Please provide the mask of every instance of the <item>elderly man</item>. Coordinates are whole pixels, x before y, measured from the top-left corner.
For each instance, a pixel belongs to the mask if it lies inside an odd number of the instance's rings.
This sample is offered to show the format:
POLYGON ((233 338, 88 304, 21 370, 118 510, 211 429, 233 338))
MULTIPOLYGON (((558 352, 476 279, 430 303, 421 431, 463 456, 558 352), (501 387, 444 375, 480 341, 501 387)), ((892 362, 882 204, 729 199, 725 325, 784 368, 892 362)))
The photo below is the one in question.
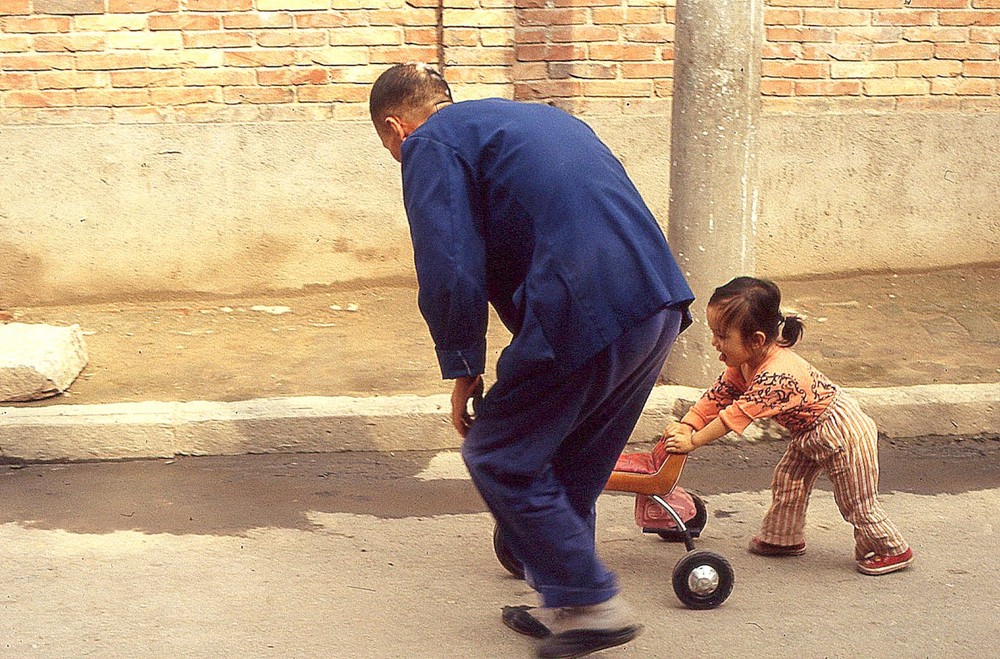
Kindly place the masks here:
POLYGON ((505 606, 502 620, 516 631, 540 638, 539 657, 578 656, 631 641, 642 628, 618 592, 615 575, 598 560, 595 548, 596 501, 641 413, 675 338, 690 322, 687 310, 693 298, 657 223, 618 160, 586 124, 551 106, 492 99, 454 103, 443 76, 424 64, 393 65, 372 85, 370 114, 384 146, 401 165, 404 203, 410 226, 419 286, 418 304, 433 337, 443 377, 454 380, 451 420, 464 439, 462 453, 475 485, 492 512, 514 556, 524 564, 527 582, 540 594, 541 607, 505 606), (514 336, 499 358, 496 378, 473 419, 467 412, 468 402, 482 388, 489 303, 514 336))

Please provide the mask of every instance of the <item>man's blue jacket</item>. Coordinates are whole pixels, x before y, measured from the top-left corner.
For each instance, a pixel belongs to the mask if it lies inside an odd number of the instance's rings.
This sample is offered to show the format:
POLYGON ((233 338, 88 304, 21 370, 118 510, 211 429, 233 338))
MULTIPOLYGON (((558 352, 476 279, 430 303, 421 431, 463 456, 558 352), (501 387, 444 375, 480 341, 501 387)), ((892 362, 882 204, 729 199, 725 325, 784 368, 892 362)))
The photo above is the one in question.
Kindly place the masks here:
POLYGON ((546 105, 491 99, 448 104, 433 115, 402 142, 402 173, 404 202, 411 230, 419 289, 418 303, 434 341, 444 379, 484 372, 489 302, 511 332, 518 356, 567 372, 580 365, 625 332, 667 306, 685 310, 685 327, 691 322, 686 309, 694 298, 668 247, 662 231, 618 160, 585 123, 558 109, 546 105))

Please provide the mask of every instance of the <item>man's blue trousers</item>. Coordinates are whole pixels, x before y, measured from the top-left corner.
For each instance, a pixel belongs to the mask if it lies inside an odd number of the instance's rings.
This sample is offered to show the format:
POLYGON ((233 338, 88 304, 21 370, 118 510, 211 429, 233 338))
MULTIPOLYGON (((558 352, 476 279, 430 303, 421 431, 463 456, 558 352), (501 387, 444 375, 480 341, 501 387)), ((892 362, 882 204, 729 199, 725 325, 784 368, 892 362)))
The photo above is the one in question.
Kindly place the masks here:
POLYGON ((583 365, 567 373, 546 360, 520 354, 517 338, 498 360, 496 382, 487 393, 461 451, 475 485, 500 526, 512 552, 525 565, 526 579, 540 594, 546 607, 585 606, 609 600, 618 590, 616 576, 598 559, 595 548, 596 502, 639 417, 680 329, 682 312, 667 308, 617 338, 614 342, 583 365))

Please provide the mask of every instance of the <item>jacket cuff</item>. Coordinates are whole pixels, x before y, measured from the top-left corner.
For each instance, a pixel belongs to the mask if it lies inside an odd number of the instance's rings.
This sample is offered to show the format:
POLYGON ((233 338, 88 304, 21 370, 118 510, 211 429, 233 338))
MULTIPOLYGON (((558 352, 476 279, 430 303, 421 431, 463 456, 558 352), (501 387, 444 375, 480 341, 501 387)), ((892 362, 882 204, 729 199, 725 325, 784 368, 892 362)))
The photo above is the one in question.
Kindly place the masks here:
POLYGON ((482 374, 485 370, 485 362, 486 344, 484 340, 481 344, 473 348, 460 350, 446 350, 436 349, 437 357, 443 379, 453 379, 464 376, 471 377, 482 374))
POLYGON ((682 423, 692 426, 696 431, 700 430, 707 425, 707 421, 699 414, 692 409, 690 409, 681 420, 682 423))

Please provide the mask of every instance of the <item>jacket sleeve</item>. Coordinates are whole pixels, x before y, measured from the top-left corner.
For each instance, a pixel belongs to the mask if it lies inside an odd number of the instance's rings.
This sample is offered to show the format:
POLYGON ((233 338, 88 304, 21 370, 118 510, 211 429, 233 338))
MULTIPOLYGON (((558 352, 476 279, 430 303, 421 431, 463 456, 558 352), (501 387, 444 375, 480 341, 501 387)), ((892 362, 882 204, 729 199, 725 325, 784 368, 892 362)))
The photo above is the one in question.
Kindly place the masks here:
POLYGON ((689 411, 682 417, 682 422, 692 426, 698 431, 720 415, 720 412, 732 404, 738 398, 745 387, 741 377, 737 369, 727 368, 719 377, 713 386, 707 390, 689 411))
POLYGON ((418 305, 432 335, 443 379, 482 374, 485 369, 486 337, 488 314, 485 274, 485 244, 481 216, 476 207, 477 196, 471 171, 466 162, 451 148, 436 141, 411 135, 404 141, 402 169, 404 203, 409 223, 419 288, 418 305))

